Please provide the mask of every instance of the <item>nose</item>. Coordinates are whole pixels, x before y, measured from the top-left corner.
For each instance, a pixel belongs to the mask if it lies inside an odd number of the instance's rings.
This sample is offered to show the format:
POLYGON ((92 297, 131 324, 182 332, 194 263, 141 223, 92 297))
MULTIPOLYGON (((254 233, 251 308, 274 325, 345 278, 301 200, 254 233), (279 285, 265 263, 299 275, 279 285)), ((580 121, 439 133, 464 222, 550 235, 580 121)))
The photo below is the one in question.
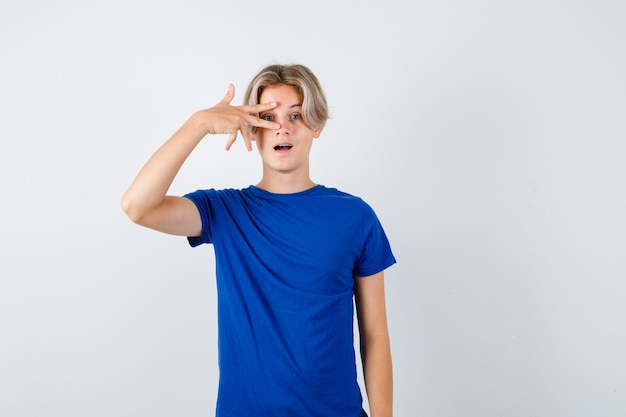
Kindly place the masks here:
POLYGON ((280 128, 275 130, 275 132, 277 136, 282 135, 289 135, 291 131, 291 125, 292 121, 290 117, 280 117, 275 120, 275 121, 280 124, 280 128))

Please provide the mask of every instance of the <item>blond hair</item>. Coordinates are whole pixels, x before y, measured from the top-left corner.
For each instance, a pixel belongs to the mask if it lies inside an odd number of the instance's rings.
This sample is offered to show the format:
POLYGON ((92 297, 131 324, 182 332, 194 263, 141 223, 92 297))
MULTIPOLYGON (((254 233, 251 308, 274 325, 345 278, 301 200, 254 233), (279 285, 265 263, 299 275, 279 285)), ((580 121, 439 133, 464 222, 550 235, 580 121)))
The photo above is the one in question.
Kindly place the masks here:
MULTIPOLYGON (((321 86, 317 78, 310 69, 303 65, 296 64, 290 65, 273 64, 266 67, 259 71, 249 84, 244 97, 244 104, 251 105, 259 104, 261 95, 265 88, 272 86, 283 85, 293 86, 298 92, 302 98, 302 117, 307 126, 315 130, 323 128, 328 118, 328 108, 325 96, 321 86)), ((250 127, 252 133, 256 133, 256 127, 250 127)))

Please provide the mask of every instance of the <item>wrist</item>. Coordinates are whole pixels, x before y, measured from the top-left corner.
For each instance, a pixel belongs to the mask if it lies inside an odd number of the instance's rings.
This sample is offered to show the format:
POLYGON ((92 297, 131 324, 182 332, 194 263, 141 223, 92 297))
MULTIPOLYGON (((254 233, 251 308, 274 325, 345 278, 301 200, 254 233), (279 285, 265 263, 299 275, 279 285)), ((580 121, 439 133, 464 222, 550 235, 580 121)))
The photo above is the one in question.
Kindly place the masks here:
POLYGON ((194 113, 188 120, 186 124, 189 129, 204 135, 210 133, 210 127, 205 117, 204 118, 201 110, 194 113))

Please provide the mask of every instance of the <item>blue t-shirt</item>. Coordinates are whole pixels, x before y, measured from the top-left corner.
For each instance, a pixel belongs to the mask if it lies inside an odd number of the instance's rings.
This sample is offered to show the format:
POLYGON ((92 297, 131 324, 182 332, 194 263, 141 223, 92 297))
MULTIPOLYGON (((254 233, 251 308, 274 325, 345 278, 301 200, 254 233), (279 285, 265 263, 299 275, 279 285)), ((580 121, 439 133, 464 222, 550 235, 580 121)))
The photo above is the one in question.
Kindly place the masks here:
POLYGON ((212 242, 215 251, 218 298, 218 341, 220 376, 216 417, 358 417, 363 415, 361 394, 357 382, 353 333, 353 287, 355 278, 376 274, 395 263, 387 238, 373 210, 361 199, 331 188, 318 185, 305 191, 292 194, 274 194, 253 186, 240 190, 200 190, 186 195, 198 208, 202 222, 202 236, 188 238, 192 246, 212 242))

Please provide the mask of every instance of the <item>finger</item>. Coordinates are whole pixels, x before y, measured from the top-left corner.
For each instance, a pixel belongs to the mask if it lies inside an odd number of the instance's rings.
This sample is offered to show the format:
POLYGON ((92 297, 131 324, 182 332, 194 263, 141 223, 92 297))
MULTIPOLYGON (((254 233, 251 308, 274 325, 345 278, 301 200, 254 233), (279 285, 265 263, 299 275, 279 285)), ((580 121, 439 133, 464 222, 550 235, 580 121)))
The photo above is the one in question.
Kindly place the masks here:
POLYGON ((226 144, 226 150, 229 151, 235 141, 236 141, 237 137, 237 131, 236 131, 229 136, 229 139, 226 144))
POLYGON ((281 125, 273 121, 264 120, 264 119, 257 117, 253 115, 248 115, 245 119, 246 123, 251 126, 273 130, 280 129, 281 125))
POLYGON ((252 105, 245 105, 241 107, 245 112, 251 114, 255 114, 275 108, 279 104, 276 102, 270 102, 268 103, 263 103, 252 105))
POLYGON ((246 148, 249 152, 252 151, 252 143, 251 145, 252 140, 251 133, 247 125, 242 124, 240 127, 240 130, 243 137, 246 148))
POLYGON ((235 95, 235 89, 234 84, 230 83, 227 90, 226 94, 222 100, 221 99, 220 104, 230 104, 230 103, 233 99, 235 95))

